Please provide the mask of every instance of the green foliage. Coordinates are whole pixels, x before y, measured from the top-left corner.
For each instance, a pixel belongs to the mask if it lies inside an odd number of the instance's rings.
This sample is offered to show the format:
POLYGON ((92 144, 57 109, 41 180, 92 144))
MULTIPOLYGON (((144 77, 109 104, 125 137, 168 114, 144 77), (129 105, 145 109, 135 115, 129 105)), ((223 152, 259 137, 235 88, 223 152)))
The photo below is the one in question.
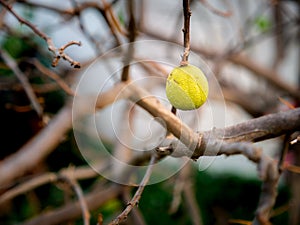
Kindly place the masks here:
MULTIPOLYGON (((261 189, 261 183, 259 180, 251 179, 244 179, 240 177, 232 175, 225 175, 215 176, 212 174, 201 172, 196 173, 194 179, 194 184, 193 188, 195 192, 197 201, 200 208, 203 221, 205 225, 215 224, 218 218, 226 220, 231 219, 235 219, 252 220, 254 216, 257 206, 261 189)), ((174 182, 167 181, 156 185, 147 186, 142 196, 139 206, 148 224, 173 224, 171 225, 191 224, 190 215, 184 198, 178 210, 173 216, 168 213, 172 199, 172 194, 174 186, 174 182)), ((279 189, 279 194, 275 208, 286 204, 289 200, 289 193, 287 187, 284 186, 279 189)), ((271 219, 274 225, 284 224, 287 219, 287 212, 286 212, 271 219)))
POLYGON ((172 200, 172 196, 174 185, 174 183, 172 184, 167 181, 167 182, 151 185, 146 187, 139 204, 139 207, 142 212, 144 217, 148 224, 170 224, 174 225, 178 224, 191 224, 190 215, 184 209, 183 205, 180 206, 178 210, 175 214, 169 214, 168 211, 170 207, 172 200))
POLYGON ((270 20, 266 17, 264 16, 260 16, 255 19, 255 24, 258 29, 262 32, 266 32, 270 30, 271 26, 272 25, 270 20))
POLYGON ((118 15, 118 17, 119 21, 122 26, 125 26, 125 19, 124 12, 121 10, 120 10, 117 15, 118 15))
POLYGON ((14 58, 18 58, 23 55, 24 51, 28 51, 30 47, 29 46, 28 44, 18 37, 12 36, 11 37, 7 37, 4 41, 2 45, 3 48, 14 58))

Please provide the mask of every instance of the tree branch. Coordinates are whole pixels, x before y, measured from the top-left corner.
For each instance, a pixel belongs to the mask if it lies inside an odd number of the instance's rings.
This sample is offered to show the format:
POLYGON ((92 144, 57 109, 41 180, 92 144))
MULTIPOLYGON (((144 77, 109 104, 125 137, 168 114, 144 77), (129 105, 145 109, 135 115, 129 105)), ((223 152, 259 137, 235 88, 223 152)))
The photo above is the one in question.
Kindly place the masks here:
POLYGON ((82 214, 84 225, 88 225, 90 224, 89 219, 90 221, 90 215, 86 201, 84 195, 83 197, 83 192, 80 186, 74 177, 74 172, 75 172, 74 168, 70 168, 69 170, 65 170, 61 175, 59 178, 64 181, 68 183, 67 184, 71 186, 71 187, 74 191, 79 201, 80 207, 82 211, 82 214))
POLYGON ((245 156, 250 160, 257 163, 258 172, 260 177, 263 181, 262 188, 258 205, 255 218, 252 225, 270 225, 269 219, 271 211, 275 203, 276 198, 277 194, 277 186, 279 178, 279 173, 277 168, 277 164, 274 160, 267 156, 263 154, 260 149, 256 148, 252 144, 243 142, 236 143, 229 143, 217 140, 213 140, 207 145, 208 151, 215 151, 216 148, 220 149, 217 154, 219 155, 223 154, 227 155, 241 154, 245 156))
MULTIPOLYGON (((63 46, 62 46, 58 51, 54 44, 52 39, 45 34, 45 33, 41 31, 29 21, 25 19, 20 16, 14 11, 10 5, 3 0, 0 0, 0 3, 22 24, 24 24, 30 28, 33 32, 43 39, 44 39, 48 46, 48 50, 52 52, 54 55, 54 59, 52 65, 56 66, 61 56, 65 60, 69 61, 74 68, 80 68, 80 63, 74 60, 70 57, 64 53, 65 48, 69 46, 74 44, 74 41, 72 41, 63 46)), ((75 43, 79 43, 81 42, 77 42, 75 43)))
MULTIPOLYGON (((39 216, 28 221, 23 223, 23 225, 41 225, 39 224, 48 225, 63 224, 70 220, 75 219, 81 214, 81 210, 80 203, 76 201, 63 206, 54 211, 47 212, 39 216)), ((108 201, 117 197, 122 191, 122 187, 117 185, 113 185, 102 190, 96 190, 84 196, 86 203, 88 207, 91 211, 96 209, 108 201)))
POLYGON ((184 24, 184 28, 182 29, 184 36, 184 51, 180 65, 187 65, 188 63, 188 59, 190 51, 190 19, 191 15, 190 4, 190 0, 183 0, 183 6, 184 24))
MULTIPOLYGON (((265 80, 275 87, 287 93, 296 99, 300 101, 300 94, 299 90, 295 87, 285 82, 281 79, 282 75, 275 71, 271 68, 268 68, 255 61, 249 57, 243 54, 232 54, 222 55, 219 51, 211 49, 201 48, 194 46, 192 46, 195 53, 202 55, 209 59, 220 59, 228 61, 241 66, 257 75, 265 80)), ((146 34, 150 36, 158 39, 180 44, 176 39, 171 39, 144 28, 143 31, 146 34)))
POLYGON ((112 225, 116 225, 120 223, 125 220, 130 212, 133 208, 134 206, 138 205, 138 203, 144 190, 144 189, 148 182, 152 173, 154 165, 155 164, 157 159, 158 159, 156 154, 153 154, 150 161, 149 166, 148 166, 145 174, 136 192, 131 200, 127 205, 127 206, 120 215, 118 215, 116 219, 115 219, 109 224, 112 225))
MULTIPOLYGON (((61 142, 63 137, 72 127, 72 107, 69 101, 56 115, 45 128, 44 128, 20 149, 15 153, 9 156, 0 162, 0 188, 3 188, 15 179, 33 168, 53 151, 61 142)), ((126 86, 126 82, 121 84, 118 84, 110 90, 98 96, 96 104, 96 108, 100 109, 111 104, 119 99, 128 97, 128 94, 120 95, 121 90, 126 86)), ((76 108, 78 117, 73 119, 78 119, 82 116, 88 113, 94 113, 94 110, 90 111, 91 107, 92 101, 90 95, 85 97, 78 97, 80 102, 78 103, 80 106, 76 108)))
MULTIPOLYGON (((279 136, 288 131, 292 131, 299 130, 300 124, 300 108, 265 116, 223 129, 219 129, 198 133, 194 132, 177 117, 162 105, 158 100, 143 89, 135 86, 129 82, 124 82, 117 85, 110 90, 98 96, 96 104, 96 108, 100 109, 116 101, 121 98, 127 98, 140 106, 150 113, 152 116, 161 118, 166 127, 180 142, 176 139, 167 139, 168 143, 174 146, 179 146, 181 150, 173 153, 173 156, 180 156, 188 155, 195 159, 204 154, 206 145, 213 131, 218 137, 230 142, 243 141, 260 141, 279 136)), ((50 122, 46 128, 41 131, 29 142, 25 145, 16 153, 8 157, 0 163, 0 182, 2 186, 7 185, 13 180, 32 168, 54 150, 56 146, 60 143, 62 137, 72 126, 72 110, 70 105, 66 105, 50 122)), ((90 97, 81 97, 81 106, 76 109, 82 111, 78 113, 78 120, 82 115, 95 112, 85 111, 90 109, 91 100, 89 101, 90 97)))
POLYGON ((32 105, 32 106, 39 116, 42 116, 43 111, 42 107, 39 103, 37 97, 34 92, 26 76, 19 68, 17 64, 5 50, 1 49, 0 50, 0 57, 3 58, 3 59, 7 66, 11 69, 22 85, 32 105))
POLYGON ((199 0, 202 4, 204 6, 213 13, 220 16, 225 17, 230 17, 232 14, 231 10, 225 11, 226 12, 217 9, 210 4, 207 0, 199 0))

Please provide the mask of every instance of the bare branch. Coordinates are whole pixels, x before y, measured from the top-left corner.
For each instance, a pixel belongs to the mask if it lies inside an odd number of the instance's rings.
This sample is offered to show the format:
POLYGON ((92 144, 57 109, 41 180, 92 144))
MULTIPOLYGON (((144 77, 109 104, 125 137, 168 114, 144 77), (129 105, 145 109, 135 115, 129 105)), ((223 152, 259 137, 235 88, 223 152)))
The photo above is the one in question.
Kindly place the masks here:
POLYGON ((124 56, 123 61, 124 65, 121 76, 121 81, 126 81, 129 79, 129 75, 130 63, 133 57, 134 53, 134 42, 136 38, 136 25, 134 11, 135 7, 134 0, 129 0, 128 5, 129 16, 128 33, 128 39, 129 43, 128 47, 127 52, 124 56))
POLYGON ((189 161, 180 171, 179 175, 174 185, 173 198, 170 209, 169 208, 169 213, 176 213, 182 200, 181 194, 182 195, 183 193, 185 202, 188 208, 188 212, 190 213, 191 219, 194 225, 201 225, 203 224, 201 216, 201 212, 199 207, 197 203, 195 195, 194 196, 195 191, 193 188, 192 181, 192 177, 191 173, 192 167, 191 161, 189 161))
POLYGON ((275 71, 262 65, 258 63, 257 63, 245 55, 241 54, 236 54, 228 56, 230 57, 227 58, 234 63, 238 65, 240 65, 253 72, 259 75, 266 80, 275 87, 288 93, 293 97, 299 100, 300 98, 300 93, 298 89, 283 81, 281 77, 283 77, 275 71))
POLYGON ((17 196, 33 189, 40 186, 50 182, 53 182, 57 180, 57 175, 56 177, 55 173, 49 173, 42 175, 32 179, 28 181, 23 183, 16 187, 6 192, 0 196, 0 205, 17 196))
MULTIPOLYGON (((220 55, 222 59, 241 66, 247 69, 265 80, 275 87, 287 93, 296 99, 300 100, 300 94, 299 90, 295 87, 285 82, 280 78, 283 76, 271 68, 268 68, 257 62, 252 59, 244 54, 227 54, 225 55, 216 50, 196 47, 197 46, 192 46, 194 52, 198 54, 202 55, 209 59, 216 59, 220 60, 220 55)), ((143 32, 150 36, 158 39, 172 42, 177 44, 181 44, 175 39, 171 39, 163 36, 163 35, 155 33, 154 31, 148 30, 144 28, 143 32)))
MULTIPOLYGON (((41 225, 39 224, 48 225, 63 224, 70 220, 75 219, 81 214, 81 209, 80 204, 77 200, 77 202, 73 202, 65 205, 61 207, 54 211, 50 211, 39 215, 39 216, 28 221, 23 223, 23 225, 41 225)), ((87 205, 90 210, 94 210, 104 204, 108 201, 117 197, 122 191, 122 187, 117 185, 113 185, 108 187, 103 190, 96 190, 84 196, 87 205)))
MULTIPOLYGON (((132 209, 132 214, 131 218, 133 222, 132 224, 139 225, 146 225, 146 222, 144 218, 140 208, 136 207, 132 209)), ((122 195, 123 200, 126 204, 127 206, 128 202, 130 202, 132 198, 131 193, 132 187, 127 186, 127 187, 124 188, 122 195)))
MULTIPOLYGON (((7 201, 19 195, 29 191, 46 184, 48 183, 52 183, 57 182, 60 178, 61 177, 66 174, 70 174, 69 170, 73 170, 73 174, 72 175, 73 179, 79 180, 88 179, 98 176, 98 174, 95 170, 95 168, 96 167, 92 168, 88 166, 84 166, 80 167, 74 168, 69 168, 63 169, 59 172, 57 174, 52 172, 43 174, 32 178, 23 182, 16 186, 10 189, 0 196, 0 205, 5 203, 7 201)), ((102 163, 96 170, 101 171, 108 167, 108 163, 102 163)))
POLYGON ((71 41, 61 47, 58 51, 58 55, 56 55, 52 63, 52 66, 55 67, 56 67, 60 59, 62 58, 67 61, 75 68, 81 68, 81 67, 80 63, 74 60, 68 55, 65 53, 65 49, 69 47, 69 46, 76 45, 81 46, 81 42, 75 41, 71 41))
POLYGON ((184 42, 183 47, 184 45, 184 51, 180 65, 187 65, 188 63, 188 59, 190 51, 190 19, 191 15, 190 4, 190 0, 183 0, 183 6, 184 24, 184 28, 182 29, 184 36, 184 42))
POLYGON ((55 81, 66 93, 72 96, 74 96, 75 95, 73 90, 65 83, 63 79, 62 79, 55 73, 41 64, 37 59, 30 61, 38 70, 55 81))
POLYGON ((233 13, 229 10, 224 12, 220 10, 219 10, 214 7, 206 0, 199 0, 203 6, 204 6, 213 13, 220 16, 225 17, 230 17, 232 14, 233 13))
POLYGON ((116 225, 120 223, 125 220, 130 212, 138 203, 144 190, 144 189, 148 182, 152 173, 153 167, 156 162, 157 158, 158 157, 154 154, 153 154, 150 161, 149 165, 143 178, 135 194, 131 200, 127 205, 127 206, 119 216, 110 223, 110 225, 116 225))
POLYGON ((4 160, 0 162, 0 174, 1 172, 0 180, 1 188, 3 188, 16 178, 22 175, 34 167, 49 154, 50 154, 57 145, 61 142, 64 135, 71 127, 71 122, 72 114, 71 107, 67 105, 59 111, 55 118, 53 118, 49 124, 44 128, 31 140, 20 149, 20 150, 4 159, 4 160))
POLYGON ((222 154, 229 155, 238 154, 242 154, 252 161, 258 164, 257 166, 259 175, 263 181, 260 198, 256 212, 256 216, 253 222, 254 225, 258 225, 263 224, 265 225, 270 224, 269 220, 271 211, 275 203, 276 198, 277 194, 277 186, 279 178, 279 173, 277 168, 277 164, 274 160, 267 156, 262 153, 261 150, 256 148, 251 144, 243 142, 235 143, 229 143, 225 142, 213 141, 206 148, 212 148, 212 152, 218 145, 219 149, 218 155, 222 154))
MULTIPOLYGON (((150 113, 152 116, 161 118, 167 126, 166 128, 180 140, 179 143, 177 139, 167 140, 175 146, 181 146, 177 149, 186 149, 186 151, 176 153, 180 157, 187 154, 193 158, 197 158, 204 154, 205 147, 209 140, 212 131, 197 133, 194 132, 177 117, 167 109, 154 97, 141 88, 135 86, 127 82, 122 82, 107 92, 102 94, 97 98, 96 107, 100 109, 116 101, 121 98, 127 98, 140 106, 150 113)), ((16 153, 3 160, 0 164, 0 172, 1 170, 0 183, 5 186, 14 179, 32 168, 52 151, 60 142, 62 137, 71 127, 71 114, 72 110, 70 106, 66 105, 48 125, 36 136, 16 153)), ((260 141, 279 136, 288 131, 294 131, 299 129, 300 125, 300 108, 283 112, 265 116, 223 129, 217 129, 213 131, 218 137, 230 142, 245 141, 260 141)), ((78 116, 93 112, 85 111, 91 108, 87 106, 92 103, 86 98, 82 97, 82 107, 78 107, 82 110, 78 116)))
POLYGON ((192 220, 194 225, 201 225, 203 224, 201 215, 201 211, 196 200, 195 191, 191 182, 191 178, 184 187, 184 190, 183 190, 185 201, 188 206, 190 215, 191 215, 191 220, 192 220))
POLYGON ((83 192, 77 181, 74 178, 74 172, 75 172, 74 168, 70 168, 69 170, 65 170, 64 173, 61 174, 60 179, 61 179, 69 184, 72 188, 76 194, 78 198, 82 212, 83 219, 84 223, 84 225, 88 225, 90 224, 89 219, 90 221, 90 215, 86 201, 83 195, 83 192))
MULTIPOLYGON (((1 188, 3 188, 11 182, 16 178, 22 175, 33 168, 55 149, 62 140, 65 134, 72 126, 72 107, 68 102, 56 115, 45 128, 44 128, 18 151, 0 162, 0 174, 1 172, 0 180, 1 188)), ((124 88, 125 84, 119 84, 106 93, 101 94, 98 98, 96 105, 97 108, 100 109, 112 103, 118 99, 115 98, 125 98, 129 95, 119 95, 120 91, 124 88)), ((87 98, 83 98, 80 104, 83 104, 77 109, 82 111, 78 112, 78 117, 92 112, 87 111, 90 107, 86 106, 92 104, 89 97, 85 97, 87 98)))
POLYGON ((12 8, 12 7, 3 0, 0 0, 0 3, 18 20, 21 24, 25 24, 27 26, 35 33, 43 39, 45 40, 48 46, 48 48, 55 56, 56 54, 56 48, 53 43, 52 39, 49 37, 44 33, 38 29, 32 24, 28 21, 18 15, 12 8))
POLYGON ((72 41, 68 43, 62 47, 57 51, 57 49, 54 44, 52 39, 45 34, 45 33, 41 31, 35 26, 30 22, 19 16, 12 8, 12 7, 3 0, 0 0, 0 4, 1 4, 18 20, 21 24, 25 24, 27 26, 35 33, 43 39, 45 40, 48 46, 49 51, 51 51, 54 55, 54 59, 52 65, 56 66, 60 58, 61 57, 69 62, 70 62, 71 66, 74 66, 74 68, 80 68, 80 63, 74 60, 70 57, 64 53, 65 48, 71 45, 76 44, 80 46, 82 44, 81 43, 76 41, 72 41))
POLYGON ((41 116, 43 112, 42 106, 39 103, 37 97, 34 92, 26 76, 19 68, 16 62, 10 57, 8 53, 4 52, 6 51, 2 49, 0 49, 0 56, 2 57, 4 61, 7 65, 14 73, 21 83, 33 107, 39 116, 41 116))
POLYGON ((297 138, 291 141, 290 144, 293 145, 299 142, 300 142, 300 135, 298 136, 297 137, 297 138))

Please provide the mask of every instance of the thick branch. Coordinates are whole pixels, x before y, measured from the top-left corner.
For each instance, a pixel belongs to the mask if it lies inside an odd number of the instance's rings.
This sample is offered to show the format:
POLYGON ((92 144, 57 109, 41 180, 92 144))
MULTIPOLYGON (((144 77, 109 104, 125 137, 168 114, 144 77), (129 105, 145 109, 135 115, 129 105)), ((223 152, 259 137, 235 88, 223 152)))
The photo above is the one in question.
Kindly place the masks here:
MULTIPOLYGON (((38 217, 32 219, 27 222, 23 223, 23 225, 39 225, 41 224, 46 225, 63 224, 70 220, 78 218, 81 213, 81 209, 79 201, 76 202, 67 204, 68 205, 63 206, 55 211, 47 212, 38 217)), ((104 190, 98 191, 93 192, 88 194, 84 197, 86 201, 88 207, 91 211, 96 209, 100 206, 107 202, 108 200, 116 198, 122 191, 122 187, 114 185, 104 190)))
POLYGON ((289 110, 284 112, 280 112, 272 114, 249 120, 245 122, 224 128, 215 129, 208 131, 198 133, 201 138, 201 144, 195 149, 190 149, 186 147, 183 143, 179 142, 176 138, 168 139, 165 142, 164 146, 169 146, 168 149, 170 151, 174 151, 172 156, 179 157, 185 155, 197 159, 205 153, 205 155, 216 155, 216 151, 207 152, 207 146, 210 141, 216 139, 232 143, 235 142, 256 142, 280 136, 290 131, 296 131, 300 129, 300 108, 295 108, 297 109, 289 110))
POLYGON ((26 144, 17 152, 11 155, 2 161, 0 163, 0 180, 1 188, 6 185, 17 177, 21 176, 29 170, 33 168, 50 153, 60 143, 63 138, 64 134, 70 129, 72 124, 71 119, 72 113, 70 105, 64 107, 50 123, 42 131, 26 144))
MULTIPOLYGON (((68 104, 63 107, 44 129, 43 129, 27 143, 17 152, 11 155, 2 161, 0 163, 0 188, 4 187, 18 177, 24 174, 35 167, 35 165, 42 161, 45 158, 60 144, 62 140, 64 135, 72 128, 72 108, 70 104, 68 104)), ((115 98, 127 97, 119 95, 120 91, 124 88, 125 84, 117 85, 109 91, 100 95, 96 104, 97 108, 100 109, 112 103, 118 99, 115 98)), ((76 113, 79 117, 88 113, 93 113, 85 110, 90 109, 89 105, 92 104, 89 97, 82 97, 81 105, 77 109, 81 111, 76 113)))
MULTIPOLYGON (((300 130, 300 108, 257 118, 244 123, 223 129, 218 129, 200 133, 195 133, 177 117, 163 106, 157 99, 141 88, 137 87, 132 84, 128 85, 128 81, 117 85, 109 91, 98 96, 96 107, 102 108, 116 101, 120 98, 128 98, 146 110, 154 117, 158 117, 167 130, 174 134, 181 142, 175 139, 168 142, 183 147, 177 149, 186 149, 187 153, 179 152, 179 156, 187 154, 196 158, 203 155, 207 143, 212 134, 227 141, 259 141, 279 136, 288 131, 300 130)), ((51 153, 60 142, 63 136, 72 126, 71 115, 72 117, 72 108, 67 104, 56 116, 42 131, 16 153, 3 160, 0 164, 0 184, 5 185, 34 167, 39 162, 43 160, 47 155, 51 153)), ((82 97, 82 107, 78 107, 83 110, 90 108, 86 105, 93 104, 86 98, 82 97)), ((81 112, 82 115, 90 112, 81 112)))

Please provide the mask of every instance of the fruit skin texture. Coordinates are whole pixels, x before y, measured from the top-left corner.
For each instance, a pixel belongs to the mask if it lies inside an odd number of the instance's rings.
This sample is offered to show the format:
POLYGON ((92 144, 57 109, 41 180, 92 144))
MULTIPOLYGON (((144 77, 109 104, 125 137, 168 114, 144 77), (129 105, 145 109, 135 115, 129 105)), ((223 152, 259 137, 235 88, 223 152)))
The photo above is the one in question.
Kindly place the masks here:
POLYGON ((203 105, 207 99, 208 95, 208 82, 203 72, 198 68, 192 65, 188 64, 188 65, 176 67, 170 73, 167 79, 166 88, 166 94, 168 99, 173 106, 178 109, 183 110, 191 110, 196 109, 203 105))

